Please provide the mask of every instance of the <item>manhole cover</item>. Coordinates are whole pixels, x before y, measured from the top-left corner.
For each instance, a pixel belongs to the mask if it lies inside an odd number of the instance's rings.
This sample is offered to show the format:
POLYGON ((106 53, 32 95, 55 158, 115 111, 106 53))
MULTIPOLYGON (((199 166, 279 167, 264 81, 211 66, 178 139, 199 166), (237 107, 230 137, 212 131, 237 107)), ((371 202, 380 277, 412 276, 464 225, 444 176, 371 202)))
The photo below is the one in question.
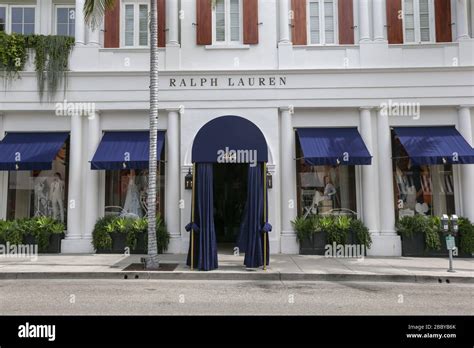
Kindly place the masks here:
MULTIPOLYGON (((144 264, 140 263, 133 263, 128 266, 121 271, 146 271, 144 264)), ((160 272, 167 271, 173 271, 177 268, 178 264, 166 263, 160 263, 159 268, 158 270, 153 270, 156 271, 162 271, 160 272)))

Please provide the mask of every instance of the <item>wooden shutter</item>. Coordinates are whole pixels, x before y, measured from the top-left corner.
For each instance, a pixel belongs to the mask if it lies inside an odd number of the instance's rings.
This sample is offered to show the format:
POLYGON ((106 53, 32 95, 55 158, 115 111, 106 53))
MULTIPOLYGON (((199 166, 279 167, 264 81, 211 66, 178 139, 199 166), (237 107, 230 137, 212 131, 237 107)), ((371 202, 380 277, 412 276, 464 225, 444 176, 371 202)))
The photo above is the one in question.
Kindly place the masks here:
POLYGON ((196 0, 197 13, 196 14, 197 36, 197 45, 208 45, 212 44, 212 0, 196 0))
POLYGON ((113 9, 107 10, 105 14, 104 31, 105 31, 104 36, 104 48, 118 48, 120 45, 120 0, 115 0, 115 4, 113 9))
POLYGON ((339 44, 354 44, 354 27, 353 4, 353 0, 338 0, 338 12, 339 44))
POLYGON ((307 45, 307 27, 306 20, 307 22, 306 16, 307 18, 306 9, 306 0, 292 0, 293 21, 292 22, 292 43, 295 45, 307 45))
POLYGON ((387 22, 387 28, 388 44, 403 44, 403 28, 402 5, 401 0, 387 0, 386 4, 387 22))
POLYGON ((166 45, 166 0, 157 0, 158 18, 157 16, 158 24, 158 47, 165 47, 166 45))
POLYGON ((259 39, 258 16, 258 0, 243 0, 243 44, 258 44, 259 39))
POLYGON ((436 38, 436 42, 452 42, 451 12, 450 0, 435 0, 435 16, 436 38))

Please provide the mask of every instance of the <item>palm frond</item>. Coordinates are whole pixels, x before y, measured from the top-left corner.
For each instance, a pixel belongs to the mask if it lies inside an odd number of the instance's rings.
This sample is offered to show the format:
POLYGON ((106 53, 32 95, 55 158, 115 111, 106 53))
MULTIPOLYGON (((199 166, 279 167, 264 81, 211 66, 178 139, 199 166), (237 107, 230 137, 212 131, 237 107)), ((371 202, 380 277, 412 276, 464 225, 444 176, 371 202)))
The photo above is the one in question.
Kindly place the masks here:
POLYGON ((85 21, 94 29, 98 28, 101 24, 106 10, 110 10, 114 8, 116 4, 116 0, 86 0, 84 6, 84 13, 85 21))

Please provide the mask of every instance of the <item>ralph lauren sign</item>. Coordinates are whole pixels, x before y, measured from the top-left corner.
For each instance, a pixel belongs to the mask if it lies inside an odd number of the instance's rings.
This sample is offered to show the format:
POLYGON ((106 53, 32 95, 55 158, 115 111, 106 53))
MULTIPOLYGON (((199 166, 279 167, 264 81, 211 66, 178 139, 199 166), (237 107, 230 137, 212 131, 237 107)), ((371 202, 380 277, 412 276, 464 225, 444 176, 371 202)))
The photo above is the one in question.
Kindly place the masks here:
POLYGON ((251 77, 198 77, 176 78, 169 78, 169 82, 168 87, 171 88, 240 88, 251 87, 255 88, 276 87, 286 86, 286 77, 276 76, 269 76, 265 77, 259 76, 253 76, 251 77))

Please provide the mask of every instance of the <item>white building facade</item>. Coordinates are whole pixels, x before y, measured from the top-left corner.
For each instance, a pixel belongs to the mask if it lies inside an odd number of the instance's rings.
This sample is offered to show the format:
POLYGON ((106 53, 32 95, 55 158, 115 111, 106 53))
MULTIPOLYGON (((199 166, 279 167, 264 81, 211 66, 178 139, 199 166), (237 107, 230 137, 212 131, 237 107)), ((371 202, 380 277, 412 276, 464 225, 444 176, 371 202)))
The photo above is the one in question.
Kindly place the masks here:
MULTIPOLYGON (((159 52, 160 83, 158 128, 165 134, 160 164, 159 211, 163 214, 170 236, 169 253, 186 253, 189 246, 189 233, 184 230, 190 219, 191 190, 185 190, 185 177, 193 166, 192 151, 195 136, 208 122, 221 116, 234 115, 251 121, 264 135, 268 148, 267 167, 274 183, 268 193, 268 216, 274 230, 270 233, 270 253, 298 254, 299 246, 291 221, 297 216, 314 210, 314 195, 330 182, 338 194, 328 202, 321 198, 323 211, 339 208, 354 211, 370 230, 373 242, 369 255, 401 256, 401 241, 395 230, 396 219, 402 214, 421 213, 437 215, 449 213, 474 219, 474 164, 435 164, 418 167, 420 193, 401 190, 399 180, 405 171, 413 174, 413 163, 403 160, 409 157, 397 143, 403 136, 396 131, 402 128, 454 127, 472 148, 474 135, 474 41, 473 37, 474 5, 468 0, 257 0, 159 0, 160 33, 159 52), (371 157, 371 165, 304 164, 305 150, 300 144, 298 128, 356 128, 371 157)), ((149 33, 143 29, 150 0, 117 0, 116 9, 107 14, 102 28, 94 30, 85 24, 82 11, 84 0, 1 1, 0 24, 7 33, 18 31, 47 35, 74 34, 76 42, 70 61, 67 88, 51 101, 39 100, 33 61, 24 73, 0 92, 0 138, 19 132, 62 132, 68 134, 62 164, 53 164, 52 177, 57 171, 66 188, 64 208, 67 219, 67 234, 62 246, 62 253, 94 252, 91 242, 94 223, 112 207, 123 207, 131 170, 92 170, 90 164, 104 135, 111 132, 147 131, 149 118, 149 33), (57 116, 57 103, 94 103, 94 110, 87 115, 57 116), (63 20, 62 8, 75 15, 63 20)), ((25 217, 34 214, 31 179, 39 174, 32 171, 0 171, 0 219, 25 217)), ((132 174, 146 181, 146 176, 138 170, 132 174)))

